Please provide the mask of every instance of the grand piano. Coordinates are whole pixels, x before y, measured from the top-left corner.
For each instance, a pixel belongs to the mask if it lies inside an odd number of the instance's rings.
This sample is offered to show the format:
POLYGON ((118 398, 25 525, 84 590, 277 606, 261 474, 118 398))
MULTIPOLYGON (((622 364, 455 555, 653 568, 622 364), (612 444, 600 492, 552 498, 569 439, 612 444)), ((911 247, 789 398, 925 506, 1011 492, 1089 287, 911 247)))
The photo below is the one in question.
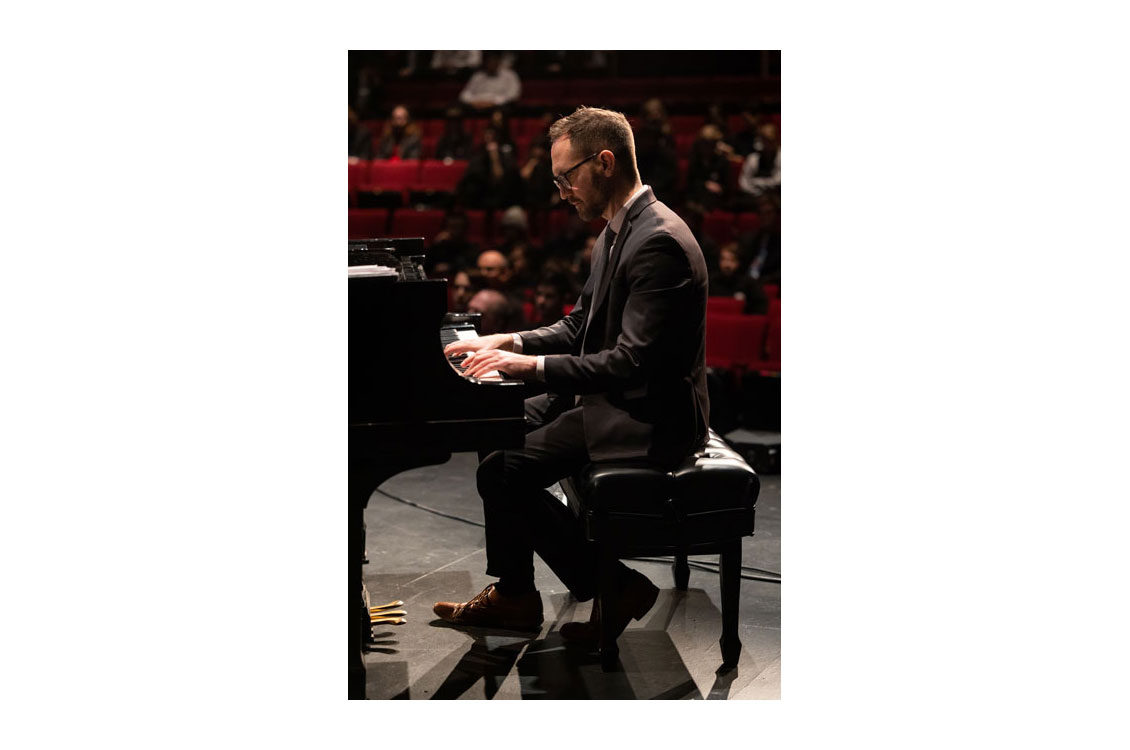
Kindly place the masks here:
POLYGON ((425 278, 423 238, 391 238, 387 239, 350 240, 348 293, 349 409, 349 698, 365 698, 364 649, 370 634, 369 604, 362 577, 365 548, 364 510, 373 491, 388 478, 408 469, 447 462, 453 452, 522 447, 525 438, 523 402, 528 393, 520 380, 466 378, 442 352, 444 342, 474 334, 469 323, 447 314, 447 280, 425 278))

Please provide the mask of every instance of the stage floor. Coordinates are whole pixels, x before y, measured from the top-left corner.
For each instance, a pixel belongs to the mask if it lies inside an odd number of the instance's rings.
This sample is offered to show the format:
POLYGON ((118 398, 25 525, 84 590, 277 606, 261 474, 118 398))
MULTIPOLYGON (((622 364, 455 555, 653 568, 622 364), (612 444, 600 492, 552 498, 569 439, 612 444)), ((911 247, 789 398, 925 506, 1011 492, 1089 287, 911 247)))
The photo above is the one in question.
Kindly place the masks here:
MULTIPOLYGON (((670 562, 624 561, 661 587, 659 601, 642 621, 632 621, 619 640, 623 672, 603 673, 596 654, 563 642, 558 631, 564 622, 589 618, 591 602, 578 603, 540 559, 535 559, 536 584, 542 595, 545 620, 539 633, 454 628, 433 615, 432 606, 437 600, 466 601, 494 579, 485 575, 485 545, 483 528, 399 502, 388 495, 482 524, 482 507, 475 486, 476 455, 456 454, 447 464, 422 468, 395 476, 372 495, 366 513, 368 562, 363 575, 373 606, 400 599, 408 614, 406 624, 374 627, 375 644, 365 658, 369 699, 538 699, 571 698, 622 699, 780 699, 780 583, 746 579, 741 580, 740 633, 743 648, 737 669, 718 675, 721 659, 718 641, 721 633, 720 592, 718 573, 694 568, 695 561, 717 568, 717 556, 693 557, 688 592, 675 591, 670 562)), ((780 475, 762 475, 754 536, 743 539, 743 565, 745 574, 774 578, 780 573, 780 475)))

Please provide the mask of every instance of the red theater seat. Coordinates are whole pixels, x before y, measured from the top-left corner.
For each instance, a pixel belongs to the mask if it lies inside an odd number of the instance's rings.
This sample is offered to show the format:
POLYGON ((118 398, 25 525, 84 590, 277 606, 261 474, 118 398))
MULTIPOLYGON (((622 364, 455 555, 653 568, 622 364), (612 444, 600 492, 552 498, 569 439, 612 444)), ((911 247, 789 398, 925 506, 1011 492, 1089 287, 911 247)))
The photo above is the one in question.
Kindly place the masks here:
POLYGON ((420 168, 420 160, 375 160, 370 163, 368 180, 369 184, 369 189, 383 191, 405 191, 418 179, 420 168))
POLYGON ((434 209, 424 210, 400 209, 393 214, 391 228, 391 234, 396 237, 423 237, 428 244, 440 230, 445 212, 434 209))
POLYGON ((429 137, 438 139, 443 134, 445 122, 443 118, 431 118, 417 121, 421 128, 423 137, 429 137))
POLYGON ((743 370, 762 362, 768 321, 767 316, 758 315, 708 314, 706 322, 706 366, 725 369, 743 370))
POLYGON ((737 215, 737 230, 739 234, 743 234, 757 231, 760 225, 760 219, 758 214, 749 212, 744 212, 737 215))
POLYGON ((723 211, 712 211, 703 217, 702 231, 721 245, 732 241, 734 237, 735 218, 733 213, 723 211))
POLYGON ((772 306, 768 319, 768 335, 764 361, 756 364, 754 369, 765 371, 781 372, 781 318, 779 312, 779 300, 773 300, 778 303, 776 315, 772 312, 772 306))
POLYGON ((740 314, 744 311, 745 301, 732 297, 712 296, 707 298, 707 314, 740 314))
POLYGON ((369 161, 359 161, 357 162, 348 164, 348 186, 351 191, 367 182, 367 176, 370 168, 369 161))
POLYGON ((684 133, 674 135, 676 154, 678 158, 688 158, 692 149, 693 143, 698 135, 694 133, 684 133))
POLYGON ((668 118, 671 127, 672 133, 676 135, 685 134, 690 134, 695 137, 705 123, 705 117, 698 115, 673 115, 668 118))
POLYGON ((348 239, 367 239, 387 236, 388 216, 390 211, 383 209, 354 209, 348 211, 348 239))
POLYGON ((762 285, 767 297, 771 300, 779 300, 780 294, 780 289, 779 285, 769 285, 762 285))
POLYGON ((469 163, 461 160, 445 163, 439 160, 428 159, 423 161, 419 180, 413 185, 413 189, 454 192, 469 163))
MULTIPOLYGON (((467 216, 468 223, 467 238, 472 242, 481 246, 485 245, 488 234, 488 217, 486 211, 479 209, 469 209, 463 212, 467 216)), ((475 259, 470 259, 473 263, 475 259)))

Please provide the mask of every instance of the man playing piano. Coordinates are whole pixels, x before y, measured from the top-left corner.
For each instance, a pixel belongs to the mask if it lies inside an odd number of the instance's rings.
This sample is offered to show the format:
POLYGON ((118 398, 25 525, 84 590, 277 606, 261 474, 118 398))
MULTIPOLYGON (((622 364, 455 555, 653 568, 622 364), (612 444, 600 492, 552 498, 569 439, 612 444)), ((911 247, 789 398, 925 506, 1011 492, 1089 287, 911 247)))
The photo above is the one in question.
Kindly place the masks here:
MULTIPOLYGON (((548 393, 525 401, 527 433, 523 449, 495 451, 483 459, 476 474, 486 520, 487 574, 499 579, 466 603, 438 602, 433 609, 438 616, 455 624, 518 629, 536 628, 543 621, 541 598, 534 585, 533 553, 537 552, 580 602, 595 596, 597 558, 585 543, 580 523, 546 488, 592 461, 633 458, 671 467, 706 441, 709 418, 704 356, 707 271, 701 250, 686 224, 641 183, 637 170, 632 130, 622 113, 584 107, 554 123, 550 130, 552 171, 561 196, 587 221, 600 216, 609 222, 594 248, 592 272, 572 313, 551 325, 518 334, 498 334, 449 344, 446 354, 470 353, 464 362, 468 376, 496 370, 521 379, 544 382, 548 393)), ((618 596, 615 611, 594 614, 589 623, 568 623, 561 630, 563 638, 596 643, 600 616, 611 618, 616 635, 634 618, 639 619, 653 606, 659 590, 643 575, 617 562, 618 596)))

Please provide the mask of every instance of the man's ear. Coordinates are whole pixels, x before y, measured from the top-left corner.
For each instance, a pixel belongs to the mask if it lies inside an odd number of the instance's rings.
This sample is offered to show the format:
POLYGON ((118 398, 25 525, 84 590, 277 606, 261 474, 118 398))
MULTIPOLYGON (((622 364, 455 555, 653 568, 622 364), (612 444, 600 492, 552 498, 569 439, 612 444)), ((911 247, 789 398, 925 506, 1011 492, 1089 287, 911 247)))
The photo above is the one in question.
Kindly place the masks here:
POLYGON ((609 150, 606 149, 601 152, 597 158, 601 162, 602 170, 605 176, 610 176, 613 174, 616 158, 614 154, 609 150))

